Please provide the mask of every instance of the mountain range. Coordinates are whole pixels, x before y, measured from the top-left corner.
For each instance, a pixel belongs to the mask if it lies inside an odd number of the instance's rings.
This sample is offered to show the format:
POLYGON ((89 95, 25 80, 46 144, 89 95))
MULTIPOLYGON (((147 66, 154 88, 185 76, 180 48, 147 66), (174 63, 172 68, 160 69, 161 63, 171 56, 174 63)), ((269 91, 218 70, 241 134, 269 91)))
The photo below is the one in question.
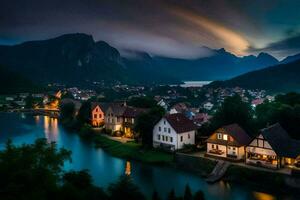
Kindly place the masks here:
MULTIPOLYGON (((299 92, 300 90, 300 77, 299 79, 300 71, 300 59, 291 59, 291 62, 286 63, 288 60, 283 60, 281 64, 263 69, 247 73, 225 81, 217 81, 212 83, 207 87, 236 87, 236 86, 244 88, 253 89, 264 89, 275 93, 280 92, 288 92, 292 91, 299 92)), ((294 57, 290 57, 289 59, 294 57)))
POLYGON ((182 59, 154 56, 144 52, 133 52, 135 56, 126 57, 121 55, 119 51, 104 41, 95 42, 92 36, 80 33, 63 35, 56 38, 40 41, 33 41, 11 46, 0 45, 0 64, 7 67, 10 71, 15 72, 36 83, 41 83, 45 84, 54 82, 68 84, 77 85, 99 81, 113 82, 117 81, 130 84, 143 83, 173 83, 188 80, 224 80, 251 71, 264 68, 278 64, 279 62, 276 58, 266 53, 261 53, 257 56, 251 55, 250 56, 238 57, 223 49, 208 49, 212 52, 212 56, 195 59, 182 59))

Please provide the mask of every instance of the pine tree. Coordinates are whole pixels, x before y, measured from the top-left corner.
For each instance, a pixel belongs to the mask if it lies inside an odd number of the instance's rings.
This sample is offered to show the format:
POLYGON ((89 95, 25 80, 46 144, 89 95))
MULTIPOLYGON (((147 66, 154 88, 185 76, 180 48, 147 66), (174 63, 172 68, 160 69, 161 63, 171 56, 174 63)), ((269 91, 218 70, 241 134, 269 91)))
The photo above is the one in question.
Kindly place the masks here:
POLYGON ((168 196, 167 200, 176 200, 176 198, 174 189, 172 189, 168 195, 168 196))
POLYGON ((157 191, 155 190, 152 195, 152 200, 161 200, 159 196, 157 191))
POLYGON ((187 184, 185 188, 185 191, 183 199, 186 200, 192 200, 192 193, 189 185, 187 184))
POLYGON ((193 200, 205 200, 205 198, 204 194, 202 190, 200 190, 196 192, 194 196, 193 200))

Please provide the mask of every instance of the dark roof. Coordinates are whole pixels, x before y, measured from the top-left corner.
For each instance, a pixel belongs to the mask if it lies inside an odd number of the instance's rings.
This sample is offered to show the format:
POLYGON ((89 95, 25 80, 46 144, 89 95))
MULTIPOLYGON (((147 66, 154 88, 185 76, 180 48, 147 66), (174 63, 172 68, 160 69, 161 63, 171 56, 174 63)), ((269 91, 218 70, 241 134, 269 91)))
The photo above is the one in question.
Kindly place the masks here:
POLYGON ((180 113, 175 113, 177 114, 171 114, 167 115, 164 117, 175 131, 178 133, 181 133, 196 130, 197 128, 197 127, 193 122, 193 121, 187 118, 184 114, 180 113))
POLYGON ((239 125, 235 123, 236 124, 232 124, 225 126, 221 127, 229 134, 241 145, 247 145, 251 142, 251 138, 239 125))
POLYGON ((125 112, 124 110, 123 116, 126 117, 134 118, 143 113, 147 111, 147 109, 140 108, 130 107, 126 107, 125 112))
POLYGON ((284 157, 295 158, 299 156, 300 154, 300 141, 292 139, 288 134, 281 126, 279 123, 277 123, 273 125, 263 129, 260 132, 264 138, 264 139, 268 141, 272 148, 278 156, 284 157))
POLYGON ((122 105, 118 103, 113 103, 108 107, 111 108, 112 112, 115 116, 123 116, 124 113, 126 109, 126 106, 122 105))
POLYGON ((98 102, 92 102, 91 105, 91 110, 94 110, 98 105, 102 111, 102 112, 106 112, 106 111, 108 108, 110 104, 109 103, 105 103, 101 102, 102 103, 98 102))

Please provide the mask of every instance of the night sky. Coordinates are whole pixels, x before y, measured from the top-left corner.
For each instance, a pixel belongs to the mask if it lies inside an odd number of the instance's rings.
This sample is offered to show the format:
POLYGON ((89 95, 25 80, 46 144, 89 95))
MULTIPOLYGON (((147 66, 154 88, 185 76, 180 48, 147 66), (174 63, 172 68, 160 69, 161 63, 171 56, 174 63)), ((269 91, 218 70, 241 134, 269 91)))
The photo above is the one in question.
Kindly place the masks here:
POLYGON ((208 55, 209 53, 204 46, 211 48, 223 48, 239 56, 251 54, 256 54, 261 51, 267 52, 279 58, 293 54, 300 53, 300 0, 294 0, 47 0, 1 0, 0 11, 0 44, 14 44, 30 40, 38 40, 51 38, 64 34, 77 32, 91 34, 96 41, 103 40, 118 48, 124 54, 130 50, 145 51, 154 55, 182 58, 195 58, 208 55))

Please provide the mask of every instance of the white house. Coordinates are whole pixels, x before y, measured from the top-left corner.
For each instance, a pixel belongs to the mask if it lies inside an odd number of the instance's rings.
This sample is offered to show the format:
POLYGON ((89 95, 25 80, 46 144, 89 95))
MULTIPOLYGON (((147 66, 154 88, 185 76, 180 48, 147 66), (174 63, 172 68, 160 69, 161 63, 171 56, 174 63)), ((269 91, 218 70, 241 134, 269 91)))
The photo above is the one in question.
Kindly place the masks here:
POLYGON ((206 102, 208 103, 203 104, 203 108, 207 110, 211 110, 213 107, 215 105, 210 102, 206 102))
POLYGON ((172 151, 183 148, 185 144, 195 144, 195 136, 197 128, 197 126, 183 114, 181 113, 177 113, 175 114, 171 114, 167 115, 160 120, 154 127, 153 132, 153 147, 155 148, 160 147, 172 150, 172 151))
POLYGON ((160 106, 166 110, 168 110, 168 106, 170 106, 163 100, 165 99, 161 99, 157 104, 159 106, 160 106))

